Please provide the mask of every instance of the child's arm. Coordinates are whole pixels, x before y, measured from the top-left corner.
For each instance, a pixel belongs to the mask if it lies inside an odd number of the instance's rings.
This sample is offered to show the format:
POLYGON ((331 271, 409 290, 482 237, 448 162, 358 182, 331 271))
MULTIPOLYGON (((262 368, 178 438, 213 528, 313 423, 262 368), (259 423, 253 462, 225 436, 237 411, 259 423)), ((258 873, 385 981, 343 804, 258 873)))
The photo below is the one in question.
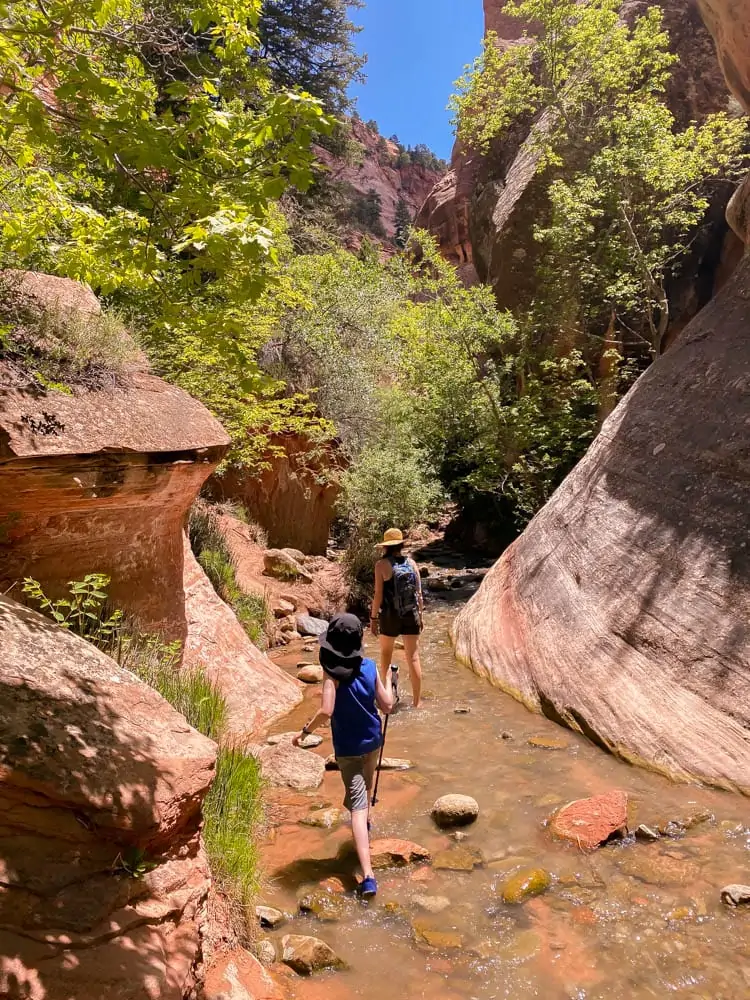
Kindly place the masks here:
POLYGON ((312 719, 306 724, 298 735, 292 741, 295 746, 299 745, 300 740, 306 735, 310 734, 321 724, 326 721, 330 720, 334 709, 337 683, 331 678, 327 676, 324 680, 321 698, 321 707, 312 719))
POLYGON ((385 684, 382 682, 378 674, 376 678, 376 703, 378 707, 386 715, 390 714, 394 706, 394 698, 392 686, 392 672, 389 668, 386 672, 385 684))

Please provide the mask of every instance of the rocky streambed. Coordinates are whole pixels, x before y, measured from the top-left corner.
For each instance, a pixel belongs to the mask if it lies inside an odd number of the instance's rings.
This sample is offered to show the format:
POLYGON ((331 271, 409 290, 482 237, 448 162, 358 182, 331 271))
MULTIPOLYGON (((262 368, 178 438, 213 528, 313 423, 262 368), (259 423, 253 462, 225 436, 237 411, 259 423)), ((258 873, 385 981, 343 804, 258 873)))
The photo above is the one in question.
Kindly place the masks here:
MULTIPOLYGON (((447 635, 456 604, 447 597, 433 600, 424 641, 425 701, 423 710, 400 709, 389 728, 387 754, 405 768, 384 773, 373 825, 381 893, 366 907, 353 898, 354 870, 338 774, 324 769, 331 750, 329 733, 309 754, 317 759, 300 780, 281 740, 265 752, 280 763, 270 795, 269 832, 262 852, 268 880, 263 902, 278 913, 259 930, 259 954, 285 979, 285 989, 299 998, 358 997, 374 1000, 427 996, 444 1000, 542 997, 546 1000, 638 1000, 671 995, 697 1000, 729 1000, 750 995, 750 911, 721 900, 725 885, 750 881, 750 803, 734 795, 671 782, 611 757, 577 735, 535 716, 455 662, 447 635), (479 804, 477 819, 456 827, 431 813, 438 797, 467 794, 479 804), (569 802, 597 797, 593 819, 589 806, 560 813, 569 802), (593 848, 611 832, 613 840, 593 848)), ((308 685, 306 704, 277 727, 279 733, 293 729, 306 719, 320 687, 308 685)), ((300 645, 283 652, 282 664, 293 674, 300 660, 315 658, 300 645)))

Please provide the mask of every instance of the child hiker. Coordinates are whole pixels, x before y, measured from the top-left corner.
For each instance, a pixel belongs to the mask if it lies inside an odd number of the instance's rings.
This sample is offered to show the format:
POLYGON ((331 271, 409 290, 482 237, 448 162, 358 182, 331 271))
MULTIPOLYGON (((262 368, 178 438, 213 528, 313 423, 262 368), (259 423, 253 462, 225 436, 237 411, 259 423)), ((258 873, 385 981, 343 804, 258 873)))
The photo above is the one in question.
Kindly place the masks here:
POLYGON ((376 771, 383 735, 378 708, 387 715, 393 710, 394 702, 391 674, 387 671, 385 681, 381 681, 374 661, 364 657, 362 623, 355 615, 338 613, 331 621, 326 632, 320 638, 320 662, 326 674, 323 685, 321 708, 294 739, 295 744, 330 718, 334 750, 345 790, 344 806, 351 811, 353 838, 363 876, 358 892, 365 898, 372 898, 378 890, 370 859, 369 828, 370 794, 376 771))

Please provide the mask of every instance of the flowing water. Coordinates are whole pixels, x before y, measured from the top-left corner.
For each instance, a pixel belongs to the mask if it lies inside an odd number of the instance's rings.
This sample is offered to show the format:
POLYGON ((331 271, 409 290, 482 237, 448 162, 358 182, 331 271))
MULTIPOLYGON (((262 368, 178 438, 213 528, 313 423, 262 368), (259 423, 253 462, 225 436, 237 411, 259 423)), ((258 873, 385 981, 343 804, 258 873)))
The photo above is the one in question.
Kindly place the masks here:
MULTIPOLYGON (((750 803, 731 794, 677 784, 617 761, 574 734, 530 713, 455 662, 447 635, 454 612, 446 605, 429 612, 423 646, 425 701, 421 710, 401 709, 391 718, 386 755, 411 759, 412 771, 383 773, 380 800, 374 815, 373 837, 403 837, 436 852, 459 848, 479 852, 483 862, 468 873, 423 866, 380 872, 378 900, 366 906, 347 894, 338 923, 297 915, 276 933, 312 934, 326 940, 350 968, 292 981, 291 991, 302 1000, 397 1000, 426 997, 432 1000, 528 1000, 635 1000, 671 996, 693 1000, 733 1000, 750 997, 750 910, 730 910, 720 902, 720 888, 729 883, 750 882, 750 803), (560 804, 615 788, 625 789, 631 798, 631 825, 711 814, 684 835, 651 843, 628 841, 607 845, 587 856, 571 845, 553 841, 544 821, 560 804), (460 844, 435 828, 429 814, 434 800, 451 791, 476 797, 482 813, 460 844), (496 890, 510 874, 527 867, 546 869, 553 878, 549 891, 520 905, 505 905, 496 890), (438 914, 423 911, 424 897, 442 897, 451 904, 438 914)), ((312 808, 341 803, 341 781, 337 773, 327 773, 323 787, 312 793, 277 792, 271 797, 271 832, 262 854, 269 881, 263 900, 294 914, 301 891, 335 875, 351 886, 352 867, 336 857, 351 833, 346 824, 331 832, 299 824, 312 808)), ((294 729, 309 717, 318 689, 277 730, 294 729)), ((317 752, 330 754, 330 733, 317 752)), ((299 651, 280 660, 289 664, 300 658, 299 651)))

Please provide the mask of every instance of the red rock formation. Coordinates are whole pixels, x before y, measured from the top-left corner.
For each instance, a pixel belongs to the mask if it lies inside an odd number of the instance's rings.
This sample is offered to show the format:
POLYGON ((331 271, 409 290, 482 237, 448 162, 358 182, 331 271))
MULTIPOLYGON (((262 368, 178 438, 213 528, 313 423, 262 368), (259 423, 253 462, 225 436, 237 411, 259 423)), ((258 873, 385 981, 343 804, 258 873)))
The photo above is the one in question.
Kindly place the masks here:
MULTIPOLYGON (((747 538, 747 512, 750 499, 750 342, 750 258, 746 255, 720 293, 686 328, 673 346, 638 382, 605 423, 600 436, 579 465, 495 567, 456 621, 454 632, 458 656, 534 709, 580 731, 614 754, 684 779, 697 779, 750 794, 750 557, 747 538)), ((734 90, 747 101, 743 83, 750 69, 750 33, 732 29, 750 18, 749 0, 706 0, 706 9, 734 90)), ((747 237, 747 180, 734 200, 731 215, 738 234, 747 237)))
POLYGON ((10 600, 0 597, 0 859, 0 996, 31 1000, 146 1000, 180 1000, 190 992, 202 949, 202 913, 210 884, 205 855, 199 838, 200 806, 213 775, 216 745, 196 732, 160 696, 93 647, 10 600), (148 862, 140 878, 128 874, 142 862, 148 862))
POLYGON ((228 707, 228 726, 230 734, 243 741, 258 734, 293 709, 302 699, 301 686, 253 645, 232 611, 218 596, 193 555, 188 540, 184 537, 184 595, 187 626, 184 660, 185 665, 201 665, 223 693, 228 707))
POLYGON ((28 576, 38 579, 50 595, 61 595, 69 582, 92 572, 107 573, 112 579, 110 594, 116 604, 134 613, 146 624, 182 638, 185 629, 182 537, 186 512, 201 486, 223 455, 230 439, 206 409, 181 390, 146 373, 134 373, 126 384, 98 391, 52 392, 41 395, 0 388, 0 590, 28 576))
POLYGON ((395 214, 399 199, 404 199, 414 217, 427 196, 441 176, 441 172, 413 163, 399 167, 395 164, 399 149, 389 140, 385 139, 385 150, 377 148, 382 145, 380 136, 370 130, 361 120, 352 119, 351 124, 353 139, 363 147, 361 164, 348 164, 335 157, 325 149, 318 148, 318 158, 327 167, 331 181, 350 186, 357 194, 366 195, 371 188, 380 196, 382 204, 382 220, 388 237, 392 238, 396 231, 395 214))
POLYGON ((340 491, 337 481, 337 474, 343 466, 343 460, 332 447, 312 446, 306 439, 291 435, 286 435, 271 442, 281 451, 268 456, 266 470, 252 474, 233 468, 211 479, 210 490, 216 499, 240 501, 251 516, 267 532, 269 547, 274 548, 292 547, 312 556, 326 554, 335 503, 340 491))
MULTIPOLYGON (((145 372, 133 370, 103 389, 41 393, 12 387, 9 370, 0 366, 0 592, 28 576, 38 579, 49 594, 57 597, 66 591, 68 582, 97 571, 112 577, 110 595, 116 604, 134 613, 146 624, 182 638, 185 631, 182 536, 186 512, 201 486, 225 453, 230 440, 219 423, 204 407, 181 390, 145 372)), ((100 309, 94 296, 78 283, 45 275, 26 275, 20 289, 34 304, 93 313, 100 309)))

